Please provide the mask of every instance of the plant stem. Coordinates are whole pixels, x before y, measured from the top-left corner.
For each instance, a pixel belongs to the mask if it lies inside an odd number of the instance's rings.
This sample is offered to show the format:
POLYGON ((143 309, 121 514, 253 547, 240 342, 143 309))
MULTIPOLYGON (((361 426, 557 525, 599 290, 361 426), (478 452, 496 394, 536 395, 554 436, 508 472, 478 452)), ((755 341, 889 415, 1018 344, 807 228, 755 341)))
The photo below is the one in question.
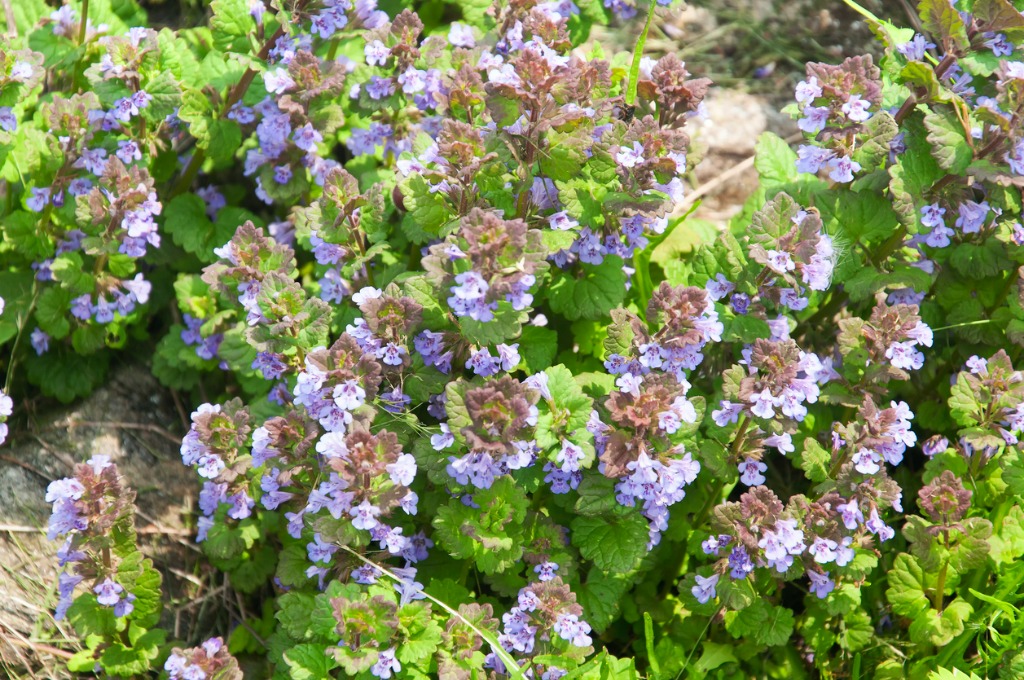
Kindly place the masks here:
POLYGON ((943 563, 939 571, 935 591, 934 589, 932 600, 932 606, 941 614, 943 607, 944 595, 944 591, 949 562, 947 558, 943 563))
POLYGON ((88 19, 89 0, 82 0, 81 18, 79 30, 79 39, 78 41, 80 45, 84 45, 85 43, 87 31, 88 19))
MULTIPOLYGON (((168 200, 188 190, 191 186, 199 172, 205 159, 205 153, 204 149, 197 147, 179 181, 172 190, 168 200)), ((228 113, 234 105, 242 99, 257 74, 255 70, 249 67, 243 74, 239 81, 229 92, 221 109, 215 118, 218 120, 228 113)), ((265 61, 270 51, 279 38, 285 34, 284 26, 280 26, 275 32, 263 45, 256 57, 256 61, 265 61)))
POLYGON ((11 354, 8 362, 7 373, 4 385, 4 393, 9 395, 14 374, 17 355, 17 351, 29 319, 31 318, 37 304, 39 296, 39 291, 33 279, 33 294, 31 302, 27 311, 24 316, 19 316, 18 321, 18 331, 11 349, 11 354))

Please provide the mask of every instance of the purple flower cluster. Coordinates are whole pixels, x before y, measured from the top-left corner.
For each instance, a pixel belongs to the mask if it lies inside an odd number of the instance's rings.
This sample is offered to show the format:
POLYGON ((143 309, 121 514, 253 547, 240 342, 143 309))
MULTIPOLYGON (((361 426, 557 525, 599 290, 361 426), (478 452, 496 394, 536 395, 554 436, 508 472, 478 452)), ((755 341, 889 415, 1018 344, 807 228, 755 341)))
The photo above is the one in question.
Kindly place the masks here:
MULTIPOLYGON (((517 604, 502 616, 503 630, 498 636, 498 641, 507 652, 524 656, 533 656, 538 641, 546 642, 552 639, 553 635, 575 647, 588 648, 592 645, 591 626, 581 618, 582 608, 575 602, 575 598, 562 583, 560 578, 554 577, 524 586, 518 593, 517 604)), ((488 658, 488 665, 493 665, 496 661, 492 653, 488 658)))
MULTIPOLYGON (((197 356, 204 360, 211 360, 217 357, 217 353, 223 338, 223 333, 216 333, 204 338, 200 330, 203 324, 203 320, 194 317, 187 313, 182 316, 186 327, 180 333, 181 340, 188 346, 193 347, 197 356)), ((221 368, 227 369, 226 363, 222 361, 221 368)))
POLYGON ((98 323, 105 325, 115 320, 115 315, 126 317, 135 311, 136 304, 147 304, 153 284, 144 279, 142 274, 137 274, 134 279, 120 281, 118 285, 124 290, 113 288, 97 296, 95 302, 89 294, 85 294, 73 299, 71 305, 71 315, 82 321, 94 320, 98 323))
POLYGON ((452 295, 447 301, 453 312, 460 317, 468 317, 479 322, 490 322, 494 317, 494 312, 498 306, 496 301, 487 302, 486 298, 490 286, 481 275, 471 270, 455 276, 455 284, 451 288, 452 295))
POLYGON ((53 504, 48 533, 50 540, 65 538, 58 552, 58 562, 62 570, 58 582, 59 598, 55 614, 57 620, 63 619, 73 602, 76 587, 88 577, 95 580, 92 590, 99 605, 112 608, 116 617, 128 616, 134 609, 135 595, 117 581, 117 563, 113 559, 107 543, 109 530, 116 523, 130 518, 134 512, 132 503, 134 495, 123 488, 116 466, 105 455, 95 455, 85 463, 76 466, 75 476, 51 482, 47 488, 46 500, 53 504))
POLYGON ((220 677, 242 677, 237 662, 230 654, 222 639, 218 637, 208 639, 199 646, 189 649, 174 648, 163 667, 170 680, 205 680, 220 677))
POLYGON ((637 502, 641 503, 642 513, 650 522, 648 549, 652 548, 660 542, 661 532, 667 529, 670 506, 681 501, 686 496, 685 487, 695 481, 701 469, 700 464, 688 453, 672 457, 665 464, 658 459, 652 459, 642 451, 636 460, 627 464, 629 474, 616 484, 616 500, 623 506, 634 507, 637 502))
MULTIPOLYGON (((910 239, 910 245, 924 244, 934 248, 944 248, 950 245, 952 237, 957 233, 946 224, 947 209, 937 202, 923 206, 920 210, 920 224, 928 231, 910 239)), ((968 199, 957 205, 954 226, 963 235, 976 234, 990 228, 992 220, 997 217, 1000 211, 993 211, 992 207, 985 201, 978 202, 968 199)))
POLYGON ((818 145, 802 144, 798 149, 796 167, 799 172, 814 174, 824 170, 833 182, 849 184, 863 167, 852 157, 856 147, 856 134, 866 132, 865 125, 881 106, 881 73, 868 57, 852 57, 837 66, 821 64, 807 64, 807 78, 796 86, 795 97, 799 114, 798 126, 806 135, 813 135, 818 145))

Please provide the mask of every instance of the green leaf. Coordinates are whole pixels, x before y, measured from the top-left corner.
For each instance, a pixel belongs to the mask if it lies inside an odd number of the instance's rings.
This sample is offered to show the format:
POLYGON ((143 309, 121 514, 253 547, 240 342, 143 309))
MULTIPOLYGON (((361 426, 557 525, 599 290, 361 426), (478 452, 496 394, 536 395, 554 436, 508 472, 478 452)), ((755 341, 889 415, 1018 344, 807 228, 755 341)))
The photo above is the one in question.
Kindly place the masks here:
POLYGON ((519 352, 530 374, 549 368, 554 360, 558 349, 558 335, 556 331, 547 328, 532 326, 527 326, 522 329, 519 340, 519 352))
POLYGON ((144 89, 153 98, 149 106, 143 111, 148 121, 159 124, 169 115, 179 108, 181 101, 181 90, 173 74, 169 71, 161 70, 145 84, 144 89))
POLYGON ((266 583, 275 572, 277 565, 277 551, 270 546, 264 545, 255 550, 248 553, 239 566, 229 571, 232 585, 239 591, 243 593, 250 593, 256 591, 266 583))
POLYGON ((255 31, 255 22, 249 11, 249 4, 244 0, 214 0, 209 4, 214 16, 210 19, 210 25, 215 47, 220 50, 227 52, 249 53, 251 48, 249 36, 255 31))
POLYGON ((518 336, 521 332, 522 324, 528 317, 527 311, 516 311, 508 301, 503 300, 498 302, 498 307, 492 320, 485 322, 477 321, 468 317, 464 317, 459 320, 459 326, 464 337, 470 342, 481 345, 488 345, 508 341, 518 336))
POLYGON ((75 296, 93 292, 96 286, 92 275, 83 270, 84 266, 81 255, 77 252, 65 252, 55 258, 50 266, 54 279, 60 282, 75 296))
POLYGON ((734 645, 717 643, 710 641, 705 641, 702 645, 701 657, 696 661, 695 666, 696 670, 701 673, 708 673, 728 663, 738 663, 739 659, 735 656, 734 645))
POLYGON ((997 564, 1002 564, 1014 562, 1024 555, 1024 510, 1018 505, 1013 505, 1002 519, 1001 528, 988 540, 991 547, 990 556, 993 562, 997 564))
POLYGON ((89 357, 88 361, 83 361, 79 356, 52 350, 42 356, 30 357, 26 363, 30 382, 40 388, 45 395, 55 398, 64 403, 69 403, 77 398, 86 396, 101 384, 106 374, 109 358, 106 353, 100 352, 89 357))
POLYGON ((862 610, 856 609, 841 619, 841 629, 838 639, 839 644, 844 650, 855 652, 866 648, 874 637, 875 630, 871 617, 862 610))
POLYGON ((625 516, 633 512, 631 508, 627 508, 616 501, 615 482, 601 474, 585 474, 577 490, 579 495, 574 507, 575 511, 581 515, 592 517, 599 517, 607 515, 625 516))
POLYGON ((576 232, 569 230, 555 230, 547 229, 541 232, 541 241, 547 253, 552 254, 569 248, 574 243, 578 236, 576 232))
POLYGON ((980 30, 986 32, 1004 31, 1009 33, 1011 38, 1015 41, 1019 40, 1019 36, 1024 30, 1024 14, 1009 0, 976 0, 973 6, 973 12, 980 25, 980 30))
POLYGON ((976 392, 966 372, 961 372, 952 387, 948 403, 952 417, 961 427, 970 427, 980 424, 985 407, 978 402, 976 392))
POLYGON ((761 184, 767 188, 787 185, 798 180, 798 174, 796 168, 797 155, 782 138, 772 132, 765 132, 759 136, 755 146, 755 167, 758 173, 761 184))
POLYGON ((25 211, 17 210, 3 218, 2 225, 4 240, 13 246, 30 261, 40 261, 52 257, 55 251, 55 246, 51 238, 39 227, 37 217, 33 214, 25 211))
POLYGON ((952 174, 959 175, 963 174, 973 159, 973 150, 965 135, 961 124, 950 116, 930 111, 924 116, 924 124, 928 132, 927 140, 931 143, 933 154, 941 167, 952 174))
POLYGON ((442 640, 442 629, 439 623, 431 617, 431 608, 429 604, 420 601, 410 603, 401 608, 398 613, 399 621, 399 630, 402 635, 403 639, 397 650, 397 657, 402 664, 419 664, 433 656, 442 640))
POLYGON ((924 572, 917 560, 909 554, 901 553, 896 558, 892 567, 887 574, 887 578, 889 586, 885 594, 892 607, 894 612, 910 619, 915 619, 931 607, 925 592, 925 577, 924 572))
POLYGON ((48 287, 39 297, 35 311, 35 318, 40 328, 54 339, 58 340, 64 338, 70 332, 70 323, 67 318, 70 309, 71 293, 66 289, 55 287, 48 287))
POLYGON ((580 127, 574 132, 568 133, 550 132, 547 137, 548 147, 541 151, 539 163, 541 172, 553 180, 566 181, 578 175, 587 159, 584 149, 584 143, 590 140, 588 129, 580 127))
POLYGON ((199 63, 189 46, 173 31, 167 28, 161 28, 157 36, 161 67, 172 74, 179 82, 196 84, 198 79, 199 63))
POLYGON ((284 653, 284 659, 289 671, 289 677, 293 680, 319 680, 330 677, 330 672, 338 666, 333 655, 328 653, 327 646, 322 644, 300 644, 292 647, 284 653))
POLYGON ((552 310, 570 320, 602 318, 621 303, 625 297, 626 275, 622 268, 623 262, 618 256, 606 256, 600 265, 581 264, 582 277, 576 277, 569 273, 557 273, 547 295, 552 310))
POLYGON ((822 197, 818 204, 827 233, 838 234, 844 240, 854 242, 863 241, 878 242, 889 237, 898 223, 898 216, 891 208, 888 200, 880 194, 868 192, 836 191, 822 197))
MULTIPOLYGON (((891 114, 883 110, 870 118, 866 123, 866 139, 862 142, 853 155, 855 161, 861 164, 865 171, 885 168, 888 162, 891 142, 899 132, 899 127, 891 114)), ((883 186, 888 176, 883 171, 883 186)))
POLYGON ((161 630, 153 630, 146 632, 133 646, 128 647, 118 641, 114 641, 105 650, 100 658, 100 662, 104 670, 111 675, 125 677, 136 677, 144 675, 150 668, 152 663, 159 655, 159 644, 163 642, 165 632, 161 630))
POLYGON ((213 225, 207 216, 205 203, 201 197, 191 193, 185 193, 171 199, 164 208, 164 230, 170 235, 174 242, 188 252, 197 255, 205 262, 213 262, 216 258, 212 250, 222 243, 212 244, 213 225))
POLYGON ((770 328, 765 320, 751 315, 741 315, 737 314, 729 320, 722 338, 732 342, 751 343, 760 338, 766 339, 771 336, 770 328))
POLYGON ((620 608, 620 601, 632 584, 632 579, 615 574, 608 574, 596 569, 591 569, 587 576, 586 582, 581 584, 576 590, 578 602, 584 607, 584 617, 597 633, 602 633, 619 616, 620 608))
POLYGON ((398 185, 403 197, 403 203, 407 212, 402 222, 402 228, 409 239, 418 244, 425 243, 433 239, 443 238, 456 224, 440 192, 434 193, 430 191, 430 186, 421 174, 412 174, 398 185))
POLYGON ((585 559, 592 561, 597 568, 606 572, 624 574, 633 571, 639 564, 641 559, 647 554, 648 528, 647 522, 636 512, 620 517, 616 517, 612 519, 582 516, 574 519, 571 524, 571 540, 585 559))
POLYGON ((953 250, 949 260, 955 270, 968 279, 984 279, 995 276, 1009 268, 1010 262, 1005 253, 1005 248, 1001 242, 993 238, 982 244, 964 243, 960 244, 953 250))
POLYGON ((805 440, 802 454, 799 463, 808 479, 816 483, 824 482, 828 477, 828 468, 831 462, 831 454, 821 446, 819 442, 809 435, 805 440))
POLYGON ((585 394, 570 370, 562 364, 548 368, 545 372, 548 378, 548 388, 551 398, 548 402, 555 426, 550 430, 559 438, 570 438, 577 443, 590 440, 589 433, 585 430, 594 401, 585 394))
POLYGON ((103 606, 98 603, 94 594, 87 593, 77 596, 67 612, 67 619, 72 625, 77 633, 84 638, 94 635, 104 638, 112 637, 117 632, 117 624, 112 608, 103 606))
POLYGON ((439 508, 433 522, 436 531, 435 538, 455 559, 473 559, 480 570, 487 574, 502 572, 516 564, 522 555, 523 547, 521 540, 528 501, 526 496, 510 477, 505 476, 496 480, 489 489, 479 490, 473 494, 473 499, 480 509, 467 507, 459 498, 452 498, 447 505, 439 508))
POLYGON ((780 646, 786 643, 792 635, 794 624, 794 616, 791 610, 783 606, 772 605, 763 623, 755 633, 755 637, 760 644, 768 646, 780 646))
POLYGON ((951 98, 949 91, 944 88, 935 74, 934 68, 928 64, 918 61, 912 61, 904 66, 898 73, 906 84, 924 89, 929 100, 936 101, 947 101, 951 98))
POLYGON ((933 609, 928 609, 920 615, 915 617, 909 628, 909 632, 911 640, 918 643, 927 643, 941 647, 947 644, 964 631, 965 622, 969 620, 974 608, 963 599, 957 598, 945 606, 941 613, 933 609))
POLYGON ((966 27, 957 9, 951 6, 947 0, 921 0, 918 7, 924 30, 942 41, 951 40, 958 45, 965 46, 967 42, 966 27))
POLYGON ((297 642, 310 639, 312 635, 312 629, 310 625, 310 617, 313 607, 313 596, 301 591, 294 591, 278 596, 278 611, 273 616, 281 625, 281 629, 291 638, 297 642))

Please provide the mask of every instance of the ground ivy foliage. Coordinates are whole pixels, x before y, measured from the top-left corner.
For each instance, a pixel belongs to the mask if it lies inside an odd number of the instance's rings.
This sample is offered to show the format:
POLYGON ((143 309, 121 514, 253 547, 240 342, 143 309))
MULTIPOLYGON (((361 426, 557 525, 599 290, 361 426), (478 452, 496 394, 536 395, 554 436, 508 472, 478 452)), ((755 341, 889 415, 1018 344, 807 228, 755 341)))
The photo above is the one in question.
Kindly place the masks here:
POLYGON ((586 40, 591 24, 657 18, 668 2, 471 2, 413 9, 344 0, 213 0, 204 26, 155 31, 135 3, 93 0, 56 7, 17 2, 0 48, 0 175, 4 183, 0 326, 7 380, 0 395, 0 439, 25 437, 23 407, 35 392, 69 402, 102 384, 112 356, 145 354, 157 379, 194 402, 180 455, 197 479, 196 542, 251 614, 202 640, 169 640, 156 568, 137 548, 132 494, 110 460, 99 454, 49 486, 50 538, 61 541, 55 618, 68 620, 83 641, 68 668, 119 677, 242 678, 243 667, 273 678, 476 678, 854 677, 872 667, 875 678, 1019 677, 1024 671, 1021 639, 1024 469, 1018 439, 1024 427, 1024 329, 1022 196, 1024 169, 1024 7, 1007 0, 923 0, 914 32, 853 5, 879 38, 878 55, 808 65, 787 109, 804 137, 794 147, 768 133, 755 145, 760 187, 726 229, 711 232, 688 221, 687 177, 696 159, 688 132, 710 86, 675 55, 613 54, 586 40))

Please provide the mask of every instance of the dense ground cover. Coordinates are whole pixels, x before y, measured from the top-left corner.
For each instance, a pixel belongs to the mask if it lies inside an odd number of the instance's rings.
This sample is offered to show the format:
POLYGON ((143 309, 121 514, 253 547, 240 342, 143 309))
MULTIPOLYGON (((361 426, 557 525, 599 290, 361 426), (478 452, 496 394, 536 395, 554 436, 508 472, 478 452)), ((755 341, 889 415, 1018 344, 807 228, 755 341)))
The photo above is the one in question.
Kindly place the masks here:
POLYGON ((804 136, 794 149, 770 133, 756 144, 760 188, 726 230, 688 235, 695 247, 676 258, 651 258, 657 246, 688 231, 687 182, 694 156, 688 131, 711 84, 673 54, 645 57, 647 27, 669 8, 626 0, 439 4, 381 9, 371 2, 214 0, 204 26, 154 30, 132 0, 92 0, 55 9, 41 2, 9 3, 0 58, 0 171, 4 184, 0 335, 7 364, 0 414, 18 429, 19 406, 39 395, 70 403, 102 385, 112 357, 150 353, 152 374, 195 406, 179 451, 199 490, 194 540, 248 613, 202 639, 178 639, 162 618, 161 574, 139 548, 132 493, 111 457, 98 453, 49 486, 50 538, 60 543, 57 619, 72 624, 82 644, 66 663, 71 672, 116 676, 223 677, 245 677, 862 677, 1020 677, 1024 469, 1017 441, 1024 424, 1023 322, 1021 188, 1024 183, 1024 14, 1008 0, 924 0, 908 29, 854 6, 877 36, 881 56, 809 63, 787 109, 804 136), (640 36, 633 51, 613 54, 586 39, 592 26, 612 21, 640 36))

